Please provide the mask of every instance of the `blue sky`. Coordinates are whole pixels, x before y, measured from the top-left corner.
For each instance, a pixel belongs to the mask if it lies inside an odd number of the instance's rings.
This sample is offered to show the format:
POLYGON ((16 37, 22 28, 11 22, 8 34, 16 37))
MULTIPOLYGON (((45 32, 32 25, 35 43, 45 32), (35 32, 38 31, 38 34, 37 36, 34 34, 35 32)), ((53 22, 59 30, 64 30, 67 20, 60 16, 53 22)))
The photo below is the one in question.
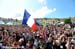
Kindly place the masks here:
POLYGON ((44 17, 49 18, 62 18, 71 17, 75 17, 75 0, 0 0, 0 17, 7 18, 20 19, 24 18, 23 17, 24 11, 25 9, 30 13, 33 18, 46 18, 44 17))
POLYGON ((48 4, 47 4, 49 8, 51 7, 55 7, 57 9, 56 12, 56 13, 51 14, 51 16, 60 17, 58 18, 65 17, 75 16, 75 1, 73 0, 48 0, 48 4))

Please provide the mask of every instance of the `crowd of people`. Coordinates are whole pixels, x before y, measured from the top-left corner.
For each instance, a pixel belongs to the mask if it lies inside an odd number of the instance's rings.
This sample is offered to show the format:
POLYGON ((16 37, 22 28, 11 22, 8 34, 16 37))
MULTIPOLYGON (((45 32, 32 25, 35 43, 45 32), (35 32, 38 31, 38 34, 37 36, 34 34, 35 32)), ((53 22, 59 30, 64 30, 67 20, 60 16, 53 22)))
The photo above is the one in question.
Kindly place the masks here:
POLYGON ((37 30, 35 31, 34 31, 29 27, 28 26, 16 25, 12 26, 14 25, 0 25, 0 49, 75 49, 75 28, 71 28, 68 23, 68 25, 64 24, 65 25, 55 25, 49 24, 45 26, 39 25, 41 26, 37 26, 37 30))

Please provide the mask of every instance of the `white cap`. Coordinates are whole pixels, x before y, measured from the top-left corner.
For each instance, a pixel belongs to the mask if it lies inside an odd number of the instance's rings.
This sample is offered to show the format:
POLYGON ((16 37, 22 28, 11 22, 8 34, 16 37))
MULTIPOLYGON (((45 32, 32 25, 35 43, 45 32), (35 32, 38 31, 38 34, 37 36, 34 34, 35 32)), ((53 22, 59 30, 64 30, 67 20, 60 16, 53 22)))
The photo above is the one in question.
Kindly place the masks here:
POLYGON ((20 38, 19 41, 20 42, 24 41, 24 38, 20 38))

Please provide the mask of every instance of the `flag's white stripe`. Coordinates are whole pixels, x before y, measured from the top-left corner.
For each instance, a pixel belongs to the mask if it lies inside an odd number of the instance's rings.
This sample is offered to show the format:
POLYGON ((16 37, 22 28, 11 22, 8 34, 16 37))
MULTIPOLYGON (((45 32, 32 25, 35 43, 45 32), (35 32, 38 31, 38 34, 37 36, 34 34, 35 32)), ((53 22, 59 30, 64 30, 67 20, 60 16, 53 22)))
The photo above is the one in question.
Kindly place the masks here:
POLYGON ((30 16, 27 22, 27 24, 29 27, 33 27, 31 26, 35 23, 33 18, 30 16))

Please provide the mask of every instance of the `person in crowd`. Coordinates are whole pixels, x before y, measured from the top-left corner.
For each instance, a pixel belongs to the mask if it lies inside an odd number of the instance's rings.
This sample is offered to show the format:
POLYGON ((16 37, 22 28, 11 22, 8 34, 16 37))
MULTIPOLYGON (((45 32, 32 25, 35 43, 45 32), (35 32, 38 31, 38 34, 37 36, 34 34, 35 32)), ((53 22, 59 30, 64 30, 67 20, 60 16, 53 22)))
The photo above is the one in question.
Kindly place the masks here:
POLYGON ((53 49, 53 37, 51 36, 49 36, 47 42, 47 49, 53 49))
POLYGON ((16 25, 15 26, 13 25, 1 25, 0 28, 0 44, 2 44, 1 48, 2 46, 13 47, 18 47, 18 49, 20 48, 23 49, 75 49, 75 41, 74 43, 75 39, 74 36, 75 38, 75 28, 68 28, 65 23, 65 25, 58 25, 60 26, 56 25, 50 24, 48 25, 43 27, 42 25, 38 26, 37 30, 36 30, 34 33, 30 27, 26 26, 18 25, 20 26, 16 25))

